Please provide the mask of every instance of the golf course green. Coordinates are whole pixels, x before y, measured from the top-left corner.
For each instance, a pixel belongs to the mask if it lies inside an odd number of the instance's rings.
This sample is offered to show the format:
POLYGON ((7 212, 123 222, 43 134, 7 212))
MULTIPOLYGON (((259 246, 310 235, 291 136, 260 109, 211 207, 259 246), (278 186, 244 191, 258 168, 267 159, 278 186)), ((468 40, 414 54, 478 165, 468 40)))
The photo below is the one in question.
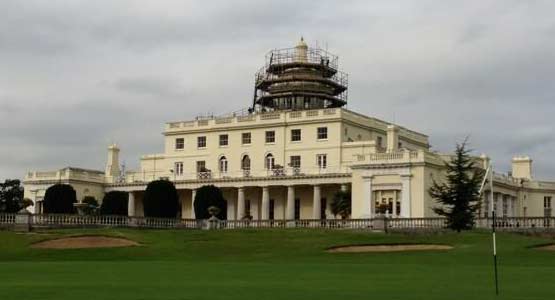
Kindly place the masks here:
POLYGON ((339 230, 334 231, 285 229, 276 230, 207 231, 92 229, 88 230, 53 230, 28 233, 0 232, 0 300, 67 299, 198 299, 384 299, 555 299, 555 251, 539 250, 534 245, 555 243, 551 237, 534 237, 505 233, 498 234, 499 278, 500 294, 497 298, 494 292, 490 234, 486 232, 447 233, 423 235, 387 234, 339 230), (99 235, 131 239, 140 245, 118 248, 57 249, 39 249, 30 246, 39 241, 61 237, 99 235), (407 252, 329 253, 325 249, 346 245, 393 244, 414 243, 450 245, 454 249, 407 252))

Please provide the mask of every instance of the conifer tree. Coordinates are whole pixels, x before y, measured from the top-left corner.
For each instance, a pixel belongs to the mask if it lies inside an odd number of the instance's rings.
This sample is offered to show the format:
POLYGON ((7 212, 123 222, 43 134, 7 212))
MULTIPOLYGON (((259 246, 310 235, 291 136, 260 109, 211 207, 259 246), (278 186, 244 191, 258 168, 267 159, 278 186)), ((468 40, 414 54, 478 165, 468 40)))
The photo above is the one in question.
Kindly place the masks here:
POLYGON ((432 186, 429 190, 429 193, 441 206, 433 208, 434 212, 447 218, 447 226, 452 229, 458 231, 471 229, 474 225, 475 212, 480 208, 480 199, 479 190, 484 172, 475 166, 475 159, 469 155, 470 151, 466 148, 467 142, 466 140, 461 144, 457 144, 454 157, 446 165, 447 173, 446 182, 439 183, 434 180, 432 186))

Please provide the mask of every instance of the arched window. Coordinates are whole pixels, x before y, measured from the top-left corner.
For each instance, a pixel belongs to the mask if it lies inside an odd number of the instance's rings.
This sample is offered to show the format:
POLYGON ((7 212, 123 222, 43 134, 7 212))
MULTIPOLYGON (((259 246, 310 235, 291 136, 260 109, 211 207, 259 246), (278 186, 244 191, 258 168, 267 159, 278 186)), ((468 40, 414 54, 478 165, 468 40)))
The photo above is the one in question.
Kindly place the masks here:
POLYGON ((222 173, 227 173, 228 167, 228 162, 226 157, 224 156, 222 156, 219 160, 219 171, 222 173))
POLYGON ((250 170, 251 166, 251 164, 250 157, 248 155, 244 155, 241 162, 241 166, 242 170, 250 170))
POLYGON ((265 160, 265 168, 268 169, 274 169, 275 161, 274 156, 270 153, 266 155, 265 160))

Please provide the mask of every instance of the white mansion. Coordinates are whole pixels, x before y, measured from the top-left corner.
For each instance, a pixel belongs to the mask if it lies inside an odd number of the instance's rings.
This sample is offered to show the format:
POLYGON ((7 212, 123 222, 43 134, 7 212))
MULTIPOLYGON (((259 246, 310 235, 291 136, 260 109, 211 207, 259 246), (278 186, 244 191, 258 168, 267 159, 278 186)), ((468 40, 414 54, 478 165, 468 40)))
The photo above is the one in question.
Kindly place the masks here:
MULTIPOLYGON (((42 213, 41 202, 48 187, 59 182, 72 185, 80 201, 86 196, 93 196, 101 202, 104 193, 116 190, 129 192, 129 216, 143 216, 142 199, 147 182, 161 178, 173 181, 179 193, 182 218, 194 218, 192 203, 196 189, 204 185, 216 185, 222 189, 227 202, 227 219, 240 219, 248 215, 255 219, 310 219, 333 218, 329 206, 334 194, 339 190, 352 190, 352 218, 372 218, 379 210, 393 217, 434 217, 432 207, 436 205, 427 192, 434 179, 441 181, 444 177, 444 164, 451 156, 430 151, 428 136, 400 126, 344 109, 347 99, 347 76, 338 70, 337 57, 323 50, 310 48, 301 40, 295 48, 271 51, 267 56, 265 65, 256 75, 256 93, 249 111, 218 117, 199 117, 194 120, 167 123, 164 132, 164 153, 141 156, 140 170, 121 172, 118 158, 120 149, 115 145, 108 147, 108 159, 104 172, 70 167, 56 171, 31 171, 24 176, 25 196, 34 201, 33 213, 42 213)), ((485 193, 482 215, 487 213, 488 203, 493 200, 501 216, 551 216, 552 199, 555 195, 555 182, 538 181, 532 178, 532 160, 527 157, 514 157, 511 175, 494 175, 494 197, 490 200, 489 193, 485 193)), ((489 160, 485 155, 478 158, 480 167, 487 167, 489 160)))

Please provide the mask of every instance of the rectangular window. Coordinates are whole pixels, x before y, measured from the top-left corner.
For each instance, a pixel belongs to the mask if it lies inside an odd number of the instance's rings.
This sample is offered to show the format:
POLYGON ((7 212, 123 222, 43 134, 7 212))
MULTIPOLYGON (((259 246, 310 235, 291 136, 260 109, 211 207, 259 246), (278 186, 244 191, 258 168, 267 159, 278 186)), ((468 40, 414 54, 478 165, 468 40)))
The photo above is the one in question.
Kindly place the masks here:
POLYGON ((326 127, 321 127, 317 128, 317 139, 319 140, 323 140, 328 138, 328 128, 326 127))
POLYGON ((293 168, 297 168, 298 170, 301 166, 301 156, 291 156, 290 159, 290 166, 293 168))
POLYGON ((177 176, 183 175, 183 162, 175 162, 174 167, 174 168, 175 175, 179 175, 177 176))
POLYGON ((383 139, 380 135, 379 137, 378 135, 377 140, 376 142, 378 147, 381 148, 382 148, 382 145, 383 139))
POLYGON ((294 129, 292 130, 291 131, 291 141, 301 141, 301 129, 294 129))
POLYGON ((201 136, 197 137, 197 147, 200 148, 205 148, 207 144, 206 141, 206 136, 201 136))
POLYGON ((176 150, 180 150, 184 149, 184 138, 176 138, 175 141, 175 148, 176 150))
POLYGON ((265 142, 268 143, 275 143, 275 131, 266 131, 265 134, 265 142))
POLYGON ((219 146, 228 146, 228 134, 221 134, 223 135, 219 135, 219 146))
POLYGON ((270 220, 274 220, 275 203, 275 200, 274 199, 270 199, 269 208, 269 216, 268 216, 270 220))
POLYGON ((251 133, 249 132, 247 133, 242 133, 242 143, 243 145, 250 144, 251 144, 251 133))
POLYGON ((545 196, 544 199, 544 208, 548 208, 547 209, 551 208, 551 204, 552 198, 551 196, 545 196))
POLYGON ((317 157, 317 164, 319 169, 326 169, 327 167, 327 155, 325 154, 318 154, 317 157))
POLYGON ((197 172, 201 173, 199 172, 205 172, 206 170, 206 165, 205 161, 198 161, 196 162, 197 172))
POLYGON ((299 220, 300 218, 300 210, 301 206, 300 204, 300 200, 298 197, 296 200, 295 198, 294 213, 294 218, 295 220, 299 220))

